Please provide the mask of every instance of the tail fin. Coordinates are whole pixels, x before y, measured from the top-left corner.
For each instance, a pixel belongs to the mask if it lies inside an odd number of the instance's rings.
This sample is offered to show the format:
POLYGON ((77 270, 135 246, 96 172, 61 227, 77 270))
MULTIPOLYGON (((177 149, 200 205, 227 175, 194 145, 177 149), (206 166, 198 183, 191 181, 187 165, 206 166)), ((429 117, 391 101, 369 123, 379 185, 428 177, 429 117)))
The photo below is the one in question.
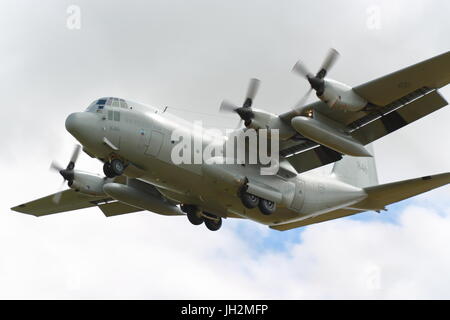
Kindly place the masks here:
POLYGON ((341 181, 357 187, 363 188, 371 186, 378 185, 378 179, 373 149, 372 145, 365 146, 374 157, 359 157, 345 156, 339 161, 335 163, 333 168, 332 173, 336 178, 341 181))

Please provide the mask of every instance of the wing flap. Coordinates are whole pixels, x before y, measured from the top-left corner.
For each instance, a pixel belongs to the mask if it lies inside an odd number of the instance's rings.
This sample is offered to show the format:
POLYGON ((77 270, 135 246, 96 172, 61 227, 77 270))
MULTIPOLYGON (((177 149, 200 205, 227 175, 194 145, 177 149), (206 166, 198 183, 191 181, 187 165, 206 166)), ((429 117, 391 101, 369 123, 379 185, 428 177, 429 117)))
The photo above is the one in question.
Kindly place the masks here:
POLYGON ((422 96, 403 105, 397 106, 398 105, 388 106, 385 110, 383 115, 383 109, 366 118, 362 118, 348 127, 355 128, 351 133, 352 136, 363 144, 367 144, 401 128, 447 105, 447 102, 435 89, 422 96))
POLYGON ((106 217, 110 217, 125 214, 143 211, 143 209, 142 209, 125 204, 121 202, 117 201, 117 202, 106 203, 101 205, 99 205, 99 209, 103 212, 106 217))
POLYGON ((281 154, 297 171, 299 173, 305 172, 325 165, 339 160, 343 157, 341 154, 324 146, 319 145, 315 143, 313 147, 305 151, 301 151, 287 155, 282 151, 281 154))

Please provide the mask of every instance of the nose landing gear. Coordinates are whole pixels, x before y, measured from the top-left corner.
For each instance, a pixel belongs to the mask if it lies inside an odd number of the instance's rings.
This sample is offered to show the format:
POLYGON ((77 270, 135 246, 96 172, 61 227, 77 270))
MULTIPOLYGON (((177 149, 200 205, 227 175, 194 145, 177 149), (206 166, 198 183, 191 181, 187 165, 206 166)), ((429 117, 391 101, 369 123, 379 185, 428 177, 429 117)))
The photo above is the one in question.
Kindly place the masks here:
POLYGON ((111 178, 122 175, 125 169, 125 166, 122 160, 118 159, 114 159, 110 162, 105 162, 103 168, 104 173, 106 177, 111 178))

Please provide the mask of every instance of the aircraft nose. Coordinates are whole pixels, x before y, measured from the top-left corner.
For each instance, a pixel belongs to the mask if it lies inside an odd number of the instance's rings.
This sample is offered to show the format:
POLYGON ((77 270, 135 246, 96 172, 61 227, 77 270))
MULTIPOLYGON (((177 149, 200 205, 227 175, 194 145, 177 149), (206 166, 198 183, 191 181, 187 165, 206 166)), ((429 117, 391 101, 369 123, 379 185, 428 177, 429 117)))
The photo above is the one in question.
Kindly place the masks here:
POLYGON ((74 135, 75 134, 79 133, 80 130, 83 123, 82 117, 80 114, 82 113, 72 113, 66 118, 65 125, 67 131, 74 135))
POLYGON ((96 125, 95 122, 96 120, 95 115, 85 112, 76 112, 78 113, 73 113, 69 115, 66 119, 65 124, 66 130, 74 136, 78 140, 83 143, 89 136, 91 136, 96 125))

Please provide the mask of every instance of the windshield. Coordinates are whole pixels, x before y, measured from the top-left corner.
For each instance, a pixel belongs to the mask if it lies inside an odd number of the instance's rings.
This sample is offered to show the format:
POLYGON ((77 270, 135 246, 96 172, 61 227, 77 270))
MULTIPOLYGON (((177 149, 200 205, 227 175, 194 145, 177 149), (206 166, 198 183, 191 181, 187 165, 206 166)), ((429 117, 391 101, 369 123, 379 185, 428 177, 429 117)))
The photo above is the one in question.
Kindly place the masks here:
POLYGON ((88 112, 99 112, 104 109, 104 106, 121 108, 128 109, 129 107, 127 103, 124 99, 110 97, 108 98, 102 98, 92 102, 86 110, 88 112))
POLYGON ((85 110, 88 112, 96 112, 103 109, 107 101, 107 98, 104 98, 97 100, 91 103, 87 109, 85 110))

